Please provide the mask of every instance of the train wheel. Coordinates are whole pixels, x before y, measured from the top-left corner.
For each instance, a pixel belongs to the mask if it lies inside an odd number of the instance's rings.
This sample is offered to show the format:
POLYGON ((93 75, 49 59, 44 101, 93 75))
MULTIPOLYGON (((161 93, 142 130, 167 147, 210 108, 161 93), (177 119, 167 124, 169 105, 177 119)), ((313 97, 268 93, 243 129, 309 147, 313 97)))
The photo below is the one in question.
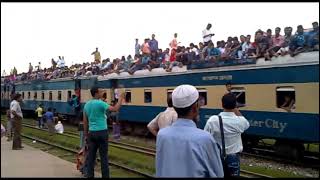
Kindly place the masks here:
POLYGON ((274 149, 275 148, 276 153, 280 156, 296 160, 297 161, 301 161, 303 157, 304 149, 304 148, 303 144, 299 143, 292 142, 276 141, 275 145, 274 149))

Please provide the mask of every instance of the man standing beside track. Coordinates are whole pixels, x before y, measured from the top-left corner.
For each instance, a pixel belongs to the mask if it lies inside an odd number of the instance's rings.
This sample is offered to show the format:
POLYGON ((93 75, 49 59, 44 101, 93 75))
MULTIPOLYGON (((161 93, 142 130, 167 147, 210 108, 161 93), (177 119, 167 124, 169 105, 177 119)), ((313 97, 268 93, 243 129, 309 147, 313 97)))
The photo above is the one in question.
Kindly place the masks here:
POLYGON ((83 114, 84 135, 88 142, 89 151, 87 161, 88 159, 87 166, 87 177, 90 178, 94 177, 94 168, 97 151, 99 147, 99 151, 101 160, 101 166, 102 178, 109 178, 109 173, 108 156, 107 158, 108 150, 108 137, 106 117, 105 115, 107 110, 112 111, 118 111, 120 108, 124 99, 125 95, 126 94, 122 93, 118 102, 115 106, 110 106, 105 102, 101 100, 103 94, 103 90, 97 87, 92 87, 90 91, 93 99, 87 102, 84 107, 83 114))
POLYGON ((223 126, 222 132, 223 130, 225 145, 226 156, 225 160, 227 165, 228 171, 230 176, 235 177, 240 176, 240 153, 243 148, 242 144, 241 135, 245 130, 249 128, 249 123, 246 118, 242 116, 242 115, 236 106, 236 96, 231 93, 227 93, 222 98, 222 106, 224 110, 218 116, 214 116, 210 117, 205 126, 204 130, 209 132, 218 142, 221 148, 222 142, 222 138, 221 140, 222 135, 220 130, 223 126), (220 127, 219 118, 221 118, 222 127, 220 127))
POLYGON ((195 124, 199 121, 198 117, 199 111, 199 92, 194 86, 188 85, 181 85, 174 89, 172 96, 173 106, 178 115, 178 119, 170 126, 160 130, 157 136, 156 145, 156 176, 159 177, 223 177, 223 169, 220 157, 220 153, 218 146, 213 138, 209 133, 197 128, 195 124))
POLYGON ((13 100, 10 105, 11 117, 11 118, 13 121, 13 128, 14 132, 13 139, 13 144, 12 149, 15 150, 20 150, 24 147, 21 144, 21 132, 23 115, 21 110, 20 103, 22 102, 22 98, 21 94, 15 94, 13 100))
POLYGON ((41 128, 43 127, 43 118, 42 120, 43 116, 43 110, 44 112, 42 104, 39 104, 38 108, 35 110, 37 117, 38 123, 38 127, 41 128))

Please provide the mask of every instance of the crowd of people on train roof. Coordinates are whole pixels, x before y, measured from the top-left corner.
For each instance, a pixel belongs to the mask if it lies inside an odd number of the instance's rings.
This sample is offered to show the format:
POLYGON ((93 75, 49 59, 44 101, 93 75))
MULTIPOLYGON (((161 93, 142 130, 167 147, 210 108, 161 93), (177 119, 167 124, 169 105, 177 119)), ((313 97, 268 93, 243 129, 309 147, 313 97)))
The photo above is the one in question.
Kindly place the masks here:
POLYGON ((175 32, 173 38, 167 49, 160 49, 154 33, 151 38, 145 38, 141 44, 137 38, 134 49, 135 53, 133 57, 131 55, 125 56, 111 60, 108 58, 101 60, 101 55, 97 48, 92 54, 94 57, 94 61, 81 64, 74 64, 69 67, 65 65, 65 61, 63 56, 59 56, 58 60, 51 59, 52 66, 48 68, 41 68, 41 61, 34 67, 29 62, 29 71, 18 74, 17 70, 14 66, 9 75, 4 70, 2 74, 2 79, 6 82, 12 81, 17 82, 35 80, 46 80, 69 77, 73 77, 99 75, 105 75, 115 73, 127 72, 132 75, 138 70, 147 69, 150 71, 155 68, 163 68, 168 72, 172 71, 173 66, 178 66, 189 65, 195 63, 207 63, 212 64, 230 60, 240 60, 244 61, 250 59, 255 59, 263 57, 267 60, 271 60, 272 57, 284 56, 288 54, 294 56, 302 52, 319 51, 319 29, 318 22, 312 22, 313 29, 306 29, 301 25, 297 26, 296 32, 293 34, 293 27, 285 27, 283 36, 280 27, 275 27, 274 34, 270 28, 265 32, 259 29, 255 33, 255 37, 251 39, 251 35, 241 35, 240 38, 236 37, 228 37, 226 41, 224 40, 217 41, 215 46, 212 40, 214 33, 211 32, 212 25, 208 24, 206 28, 202 31, 203 42, 196 44, 192 43, 187 47, 179 45, 178 34, 175 32))

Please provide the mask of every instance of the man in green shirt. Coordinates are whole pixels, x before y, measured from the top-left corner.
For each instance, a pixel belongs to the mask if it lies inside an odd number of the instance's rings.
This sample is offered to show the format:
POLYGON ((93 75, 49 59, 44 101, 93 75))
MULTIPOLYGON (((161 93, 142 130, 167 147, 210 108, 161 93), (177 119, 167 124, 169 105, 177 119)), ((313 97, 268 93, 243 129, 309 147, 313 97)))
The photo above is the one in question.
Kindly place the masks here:
POLYGON ((109 173, 108 158, 107 156, 108 152, 108 137, 106 117, 105 115, 107 110, 112 111, 118 111, 120 108, 125 96, 124 93, 122 93, 118 102, 115 106, 111 106, 105 102, 101 100, 104 92, 101 88, 93 87, 90 91, 93 99, 87 102, 84 107, 83 113, 83 117, 84 131, 85 139, 87 139, 89 149, 87 166, 87 175, 89 178, 94 177, 94 167, 96 156, 97 149, 99 148, 99 150, 101 161, 101 166, 102 178, 109 177, 109 173))

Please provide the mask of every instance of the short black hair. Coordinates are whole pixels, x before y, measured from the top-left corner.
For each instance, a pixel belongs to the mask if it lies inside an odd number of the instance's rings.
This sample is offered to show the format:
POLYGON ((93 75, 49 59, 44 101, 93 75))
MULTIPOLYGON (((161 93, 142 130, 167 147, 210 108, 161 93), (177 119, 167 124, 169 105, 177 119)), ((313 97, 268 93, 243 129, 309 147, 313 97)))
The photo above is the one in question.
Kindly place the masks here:
POLYGON ((167 103, 168 107, 173 107, 172 97, 171 93, 170 95, 168 95, 167 99, 167 103))
POLYGON ((13 100, 18 100, 21 96, 22 95, 18 93, 14 95, 13 100))
POLYGON ((316 21, 312 23, 312 25, 317 24, 318 26, 318 21, 317 23, 316 21))
POLYGON ((191 111, 192 107, 197 101, 196 100, 193 104, 188 107, 183 108, 179 108, 175 107, 174 108, 178 115, 178 117, 189 115, 187 114, 191 111))
POLYGON ((272 32, 272 30, 271 29, 267 29, 267 32, 272 32))
POLYGON ((231 82, 229 80, 226 84, 226 86, 231 85, 231 82))
POLYGON ((50 111, 51 113, 52 109, 51 106, 50 108, 49 106, 48 111, 50 111))
POLYGON ((99 87, 95 86, 93 86, 90 90, 92 97, 96 96, 95 95, 98 91, 99 87))
POLYGON ((103 99, 104 97, 106 100, 107 96, 107 93, 104 93, 103 95, 103 99))
POLYGON ((303 28, 303 26, 302 25, 298 25, 297 28, 300 29, 298 28, 303 28))
POLYGON ((226 109, 230 110, 236 108, 236 97, 235 95, 231 93, 229 93, 225 94, 222 98, 222 105, 224 109, 226 109))

